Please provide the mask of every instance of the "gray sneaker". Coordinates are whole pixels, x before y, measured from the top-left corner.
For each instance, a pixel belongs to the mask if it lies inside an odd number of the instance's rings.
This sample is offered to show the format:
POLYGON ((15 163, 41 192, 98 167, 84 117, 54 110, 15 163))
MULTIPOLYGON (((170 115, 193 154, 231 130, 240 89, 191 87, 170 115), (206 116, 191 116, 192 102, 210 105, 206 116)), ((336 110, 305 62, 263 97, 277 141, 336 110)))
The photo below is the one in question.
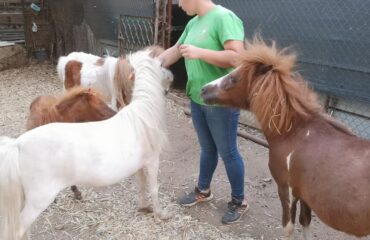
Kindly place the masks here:
POLYGON ((213 195, 210 190, 208 191, 202 191, 197 187, 195 187, 194 191, 186 195, 185 195, 178 200, 178 203, 183 206, 187 206, 187 207, 195 205, 198 203, 202 202, 206 202, 212 200, 213 196, 213 195))
POLYGON ((225 224, 229 224, 237 222, 243 215, 243 214, 249 210, 249 205, 248 203, 244 204, 242 203, 244 202, 233 198, 228 204, 228 209, 225 213, 222 218, 222 223, 225 224))

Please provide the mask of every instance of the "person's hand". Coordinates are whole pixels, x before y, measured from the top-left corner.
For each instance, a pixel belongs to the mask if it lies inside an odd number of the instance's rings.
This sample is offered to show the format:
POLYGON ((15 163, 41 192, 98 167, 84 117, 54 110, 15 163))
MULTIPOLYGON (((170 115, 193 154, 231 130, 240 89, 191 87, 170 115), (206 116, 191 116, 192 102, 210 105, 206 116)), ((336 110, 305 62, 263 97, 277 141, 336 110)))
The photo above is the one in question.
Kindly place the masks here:
POLYGON ((199 59, 201 55, 201 50, 203 49, 193 46, 194 45, 183 44, 179 46, 179 50, 181 55, 185 58, 192 59, 199 59))

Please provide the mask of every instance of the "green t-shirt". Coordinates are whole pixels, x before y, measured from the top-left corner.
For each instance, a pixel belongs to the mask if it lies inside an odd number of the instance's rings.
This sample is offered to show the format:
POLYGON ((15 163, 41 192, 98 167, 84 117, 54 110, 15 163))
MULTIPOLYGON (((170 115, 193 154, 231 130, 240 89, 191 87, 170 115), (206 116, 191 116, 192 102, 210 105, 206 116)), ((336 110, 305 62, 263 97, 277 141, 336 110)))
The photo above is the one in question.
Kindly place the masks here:
MULTIPOLYGON (((204 16, 196 16, 189 21, 184 31, 178 41, 179 44, 190 44, 194 46, 211 50, 224 50, 224 43, 228 40, 244 40, 244 29, 242 21, 231 11, 219 5, 217 5, 204 16)), ((233 69, 229 68, 221 68, 210 64, 200 59, 184 59, 188 77, 188 81, 186 87, 186 94, 195 102, 199 104, 204 104, 204 103, 200 96, 201 88, 206 84, 229 73, 233 69)))

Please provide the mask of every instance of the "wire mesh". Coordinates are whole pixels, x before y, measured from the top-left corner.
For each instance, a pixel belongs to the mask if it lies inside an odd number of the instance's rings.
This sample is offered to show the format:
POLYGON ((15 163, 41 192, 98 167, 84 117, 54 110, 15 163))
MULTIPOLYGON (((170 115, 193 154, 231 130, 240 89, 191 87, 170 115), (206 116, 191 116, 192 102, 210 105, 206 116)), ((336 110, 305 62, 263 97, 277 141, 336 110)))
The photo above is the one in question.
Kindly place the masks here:
MULTIPOLYGON (((302 0, 214 0, 219 4, 234 11, 244 22, 246 35, 249 39, 258 32, 266 39, 275 40, 281 48, 291 46, 298 52, 298 70, 317 92, 328 99, 328 111, 331 115, 352 128, 355 133, 362 137, 370 138, 370 23, 370 0, 330 0, 324 1, 302 0)), ((253 117, 247 117, 251 114, 246 114, 245 121, 253 125, 255 121, 253 117)))
POLYGON ((120 15, 120 32, 119 36, 120 46, 121 51, 125 53, 138 50, 142 48, 154 44, 154 23, 155 19, 151 17, 142 17, 136 16, 120 15))

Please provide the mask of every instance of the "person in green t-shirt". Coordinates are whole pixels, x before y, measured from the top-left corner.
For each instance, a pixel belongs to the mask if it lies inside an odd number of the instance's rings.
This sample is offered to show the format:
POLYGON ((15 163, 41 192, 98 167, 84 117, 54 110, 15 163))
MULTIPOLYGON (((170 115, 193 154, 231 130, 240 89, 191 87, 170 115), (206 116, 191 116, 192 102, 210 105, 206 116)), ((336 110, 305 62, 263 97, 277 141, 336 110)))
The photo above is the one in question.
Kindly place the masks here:
POLYGON ((200 96, 200 92, 203 86, 209 82, 227 74, 235 67, 238 54, 243 50, 244 30, 242 21, 231 11, 219 5, 215 5, 211 0, 179 0, 179 6, 190 16, 196 15, 188 23, 183 33, 176 44, 162 53, 159 57, 163 62, 163 66, 168 67, 184 56, 188 79, 186 87, 186 94, 191 100, 191 110, 193 124, 197 133, 201 149, 200 158, 200 167, 198 183, 194 191, 179 199, 179 203, 184 206, 191 206, 198 203, 211 200, 213 196, 210 190, 211 181, 218 162, 218 154, 223 160, 231 187, 231 200, 228 204, 228 208, 222 218, 223 223, 227 224, 237 221, 248 210, 249 206, 244 195, 244 163, 237 147, 237 127, 239 119, 239 110, 218 106, 206 106, 200 96))

